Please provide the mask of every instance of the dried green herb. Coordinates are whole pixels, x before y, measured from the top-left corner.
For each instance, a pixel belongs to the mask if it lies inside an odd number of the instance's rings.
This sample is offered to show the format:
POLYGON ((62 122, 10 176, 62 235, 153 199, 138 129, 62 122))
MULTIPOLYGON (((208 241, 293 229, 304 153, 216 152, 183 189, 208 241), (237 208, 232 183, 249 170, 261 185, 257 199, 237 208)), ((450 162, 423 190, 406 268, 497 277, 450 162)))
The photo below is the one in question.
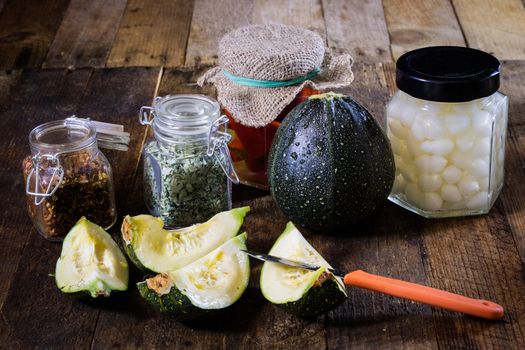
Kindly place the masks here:
POLYGON ((166 226, 173 227, 185 226, 205 221, 218 212, 228 210, 231 204, 231 193, 230 184, 216 157, 224 157, 218 152, 210 157, 206 153, 206 145, 164 145, 153 140, 144 147, 144 190, 146 205, 153 214, 162 218, 166 226))

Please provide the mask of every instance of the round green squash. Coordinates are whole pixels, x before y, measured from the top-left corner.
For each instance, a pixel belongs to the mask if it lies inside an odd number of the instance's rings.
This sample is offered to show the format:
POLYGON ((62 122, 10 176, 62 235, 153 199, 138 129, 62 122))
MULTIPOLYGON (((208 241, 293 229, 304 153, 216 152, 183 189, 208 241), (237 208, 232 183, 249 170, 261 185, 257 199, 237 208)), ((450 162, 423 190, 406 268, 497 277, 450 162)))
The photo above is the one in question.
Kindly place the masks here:
POLYGON ((272 195, 280 209, 296 224, 316 230, 334 230, 356 222, 368 217, 385 202, 390 192, 394 181, 395 171, 394 159, 390 144, 383 130, 365 108, 350 97, 333 93, 312 96, 289 113, 279 128, 273 142, 268 167, 269 182, 272 195))

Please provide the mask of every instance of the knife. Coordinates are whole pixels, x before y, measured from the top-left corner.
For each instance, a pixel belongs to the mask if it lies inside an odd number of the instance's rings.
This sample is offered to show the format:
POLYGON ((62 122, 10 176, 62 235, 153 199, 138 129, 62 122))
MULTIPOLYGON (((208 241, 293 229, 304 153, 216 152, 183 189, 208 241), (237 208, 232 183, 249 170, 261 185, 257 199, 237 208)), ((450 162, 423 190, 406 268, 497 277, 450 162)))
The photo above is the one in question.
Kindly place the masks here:
MULTIPOLYGON (((425 304, 491 320, 496 320, 502 318, 504 314, 504 310, 502 306, 496 303, 485 300, 471 298, 441 290, 409 282, 372 274, 359 270, 347 273, 342 270, 330 267, 326 267, 327 271, 338 277, 341 277, 346 285, 362 288, 425 304)), ((255 252, 247 250, 242 250, 252 257, 267 262, 278 263, 284 265, 313 271, 318 270, 321 266, 304 262, 296 261, 262 253, 255 252)))

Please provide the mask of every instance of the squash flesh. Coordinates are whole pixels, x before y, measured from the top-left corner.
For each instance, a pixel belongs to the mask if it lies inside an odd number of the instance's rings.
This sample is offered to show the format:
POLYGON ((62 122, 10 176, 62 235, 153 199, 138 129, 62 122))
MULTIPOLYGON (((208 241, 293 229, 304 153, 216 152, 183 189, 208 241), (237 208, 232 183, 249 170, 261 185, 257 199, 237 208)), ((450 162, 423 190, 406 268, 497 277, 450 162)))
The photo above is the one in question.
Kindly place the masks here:
POLYGON ((124 256, 109 234, 100 227, 90 222, 86 218, 81 218, 64 239, 61 255, 57 262, 55 276, 57 285, 64 293, 88 292, 93 298, 100 295, 108 296, 112 290, 126 290, 128 286, 128 266, 124 256))
POLYGON ((172 313, 187 319, 191 319, 211 311, 226 308, 238 300, 247 287, 250 273, 249 258, 241 249, 246 249, 245 241, 248 234, 244 233, 231 239, 205 256, 178 270, 160 274, 137 284, 139 290, 142 296, 160 310, 172 313))
POLYGON ((245 243, 246 233, 227 242, 223 245, 202 258, 183 268, 169 273, 174 283, 190 300, 194 305, 202 309, 220 309, 229 306, 240 297, 247 285, 250 273, 248 256, 239 249, 246 249, 245 243))
MULTIPOLYGON (((306 240, 295 226, 290 222, 284 231, 275 243, 269 253, 271 255, 313 264, 320 266, 319 270, 313 271, 285 266, 281 264, 270 262, 265 262, 261 272, 261 290, 266 299, 275 304, 284 305, 290 305, 300 301, 304 298, 315 288, 324 288, 324 284, 328 279, 331 283, 331 289, 336 284, 334 305, 340 303, 346 296, 346 291, 341 278, 333 276, 326 268, 331 267, 328 263, 306 240)), ((322 304, 324 300, 320 300, 315 302, 322 304)), ((319 309, 323 309, 322 305, 319 309)))
POLYGON ((145 268, 158 273, 172 271, 187 265, 205 255, 232 237, 236 235, 243 221, 245 215, 249 211, 249 207, 243 207, 220 213, 216 215, 206 222, 175 230, 165 230, 161 219, 146 215, 141 215, 133 217, 126 217, 122 232, 125 243, 131 249, 134 256, 145 268), (130 226, 126 230, 125 226, 130 226))

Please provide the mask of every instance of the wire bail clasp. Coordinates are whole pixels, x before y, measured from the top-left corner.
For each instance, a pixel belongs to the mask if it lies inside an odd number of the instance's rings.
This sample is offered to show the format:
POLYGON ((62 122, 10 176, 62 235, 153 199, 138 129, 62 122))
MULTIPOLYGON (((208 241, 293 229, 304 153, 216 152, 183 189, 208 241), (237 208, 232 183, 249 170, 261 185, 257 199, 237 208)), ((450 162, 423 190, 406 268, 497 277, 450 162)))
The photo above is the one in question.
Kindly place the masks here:
POLYGON ((151 125, 153 120, 153 117, 149 117, 152 115, 153 108, 149 106, 142 106, 140 109, 139 116, 139 120, 141 125, 151 125))
POLYGON ((43 203, 45 199, 52 196, 56 192, 63 180, 64 176, 64 172, 63 168, 60 164, 57 154, 41 154, 39 153, 32 157, 32 168, 27 177, 26 184, 26 193, 35 197, 34 202, 37 206, 43 203), (47 172, 48 170, 52 170, 51 176, 46 180, 42 178, 41 172, 47 172), (34 175, 35 181, 34 191, 31 191, 31 180, 34 175), (49 162, 49 166, 42 167, 43 160, 49 162), (40 192, 41 184, 43 184, 44 192, 40 192))
POLYGON ((233 165, 233 161, 227 145, 230 141, 232 137, 227 131, 228 119, 224 114, 221 117, 217 119, 211 124, 208 136, 208 141, 207 154, 210 158, 213 154, 219 163, 219 164, 229 180, 236 184, 240 182, 233 165), (216 153, 217 149, 221 152, 216 153))
MULTIPOLYGON (((150 106, 143 106, 140 108, 139 115, 139 120, 141 125, 152 125, 154 116, 153 112, 155 109, 154 107, 150 106)), ((153 106, 160 100, 163 99, 159 96, 155 97, 153 106)))

